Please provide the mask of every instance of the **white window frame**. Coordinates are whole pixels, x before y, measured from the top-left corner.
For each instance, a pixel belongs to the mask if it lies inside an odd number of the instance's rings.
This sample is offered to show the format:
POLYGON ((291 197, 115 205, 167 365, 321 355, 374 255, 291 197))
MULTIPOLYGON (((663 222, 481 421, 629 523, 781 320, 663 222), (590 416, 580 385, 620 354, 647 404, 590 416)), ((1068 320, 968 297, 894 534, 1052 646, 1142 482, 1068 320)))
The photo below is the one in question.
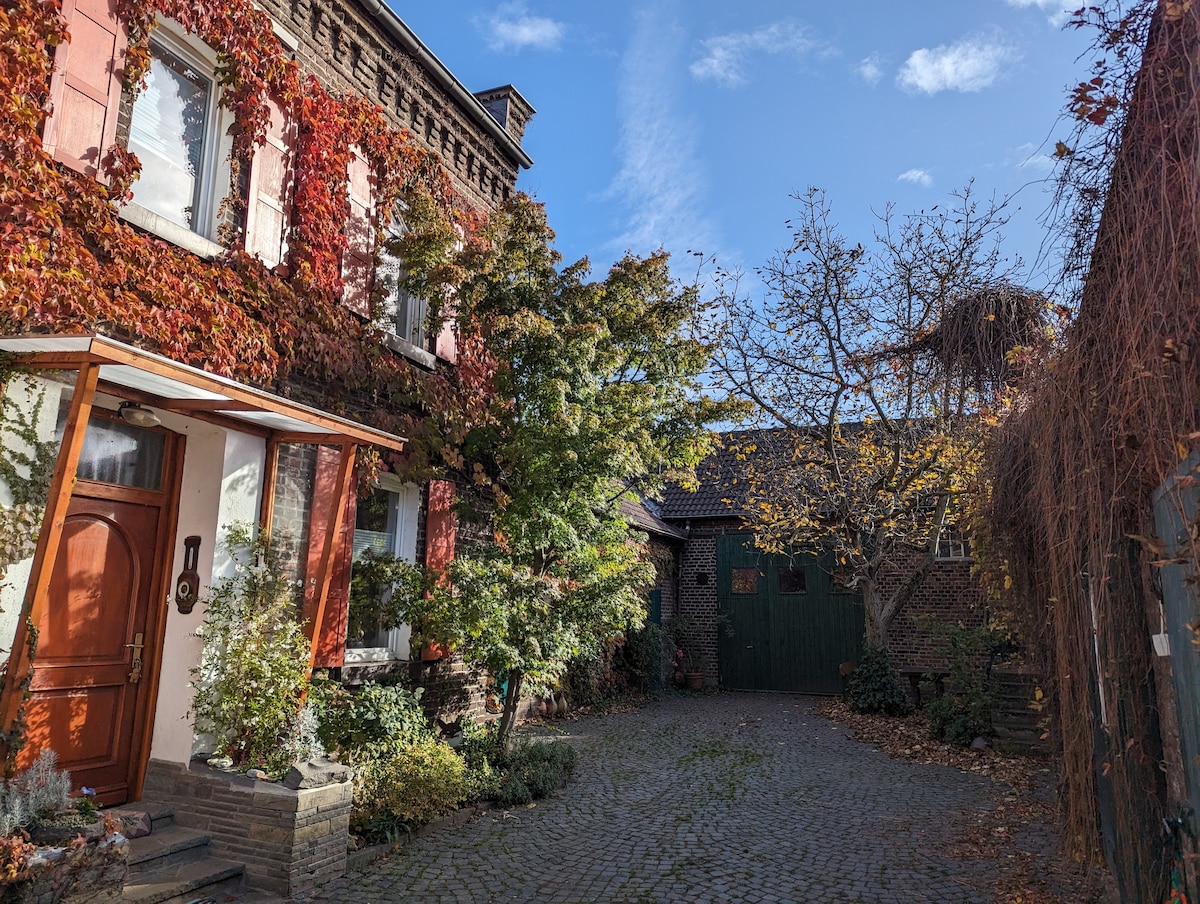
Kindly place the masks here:
POLYGON ((943 562, 968 561, 972 560, 969 539, 965 531, 954 527, 943 527, 939 533, 934 561, 943 562))
POLYGON ((401 282, 407 271, 402 258, 389 252, 386 242, 401 238, 408 230, 403 217, 405 205, 399 204, 395 210, 386 230, 385 241, 380 250, 376 272, 377 280, 394 280, 394 284, 383 299, 381 320, 377 325, 385 334, 384 342, 389 348, 432 370, 436 365, 436 358, 430 349, 427 320, 428 300, 412 295, 402 287, 401 282))
MULTIPOLYGON (((420 499, 420 487, 415 484, 404 483, 393 474, 381 474, 377 491, 386 492, 395 496, 396 514, 396 529, 391 554, 407 562, 416 563, 416 545, 420 499)), ((409 660, 411 651, 410 647, 411 629, 409 625, 401 625, 388 630, 387 646, 354 648, 347 646, 345 652, 345 667, 351 666, 409 660)))
POLYGON ((195 68, 211 81, 203 144, 201 172, 197 176, 200 184, 193 223, 190 228, 176 223, 136 201, 137 183, 132 184, 134 199, 120 208, 120 216, 135 225, 203 257, 210 258, 223 253, 224 248, 215 241, 218 224, 217 212, 229 192, 231 171, 229 158, 232 148, 232 138, 228 133, 233 114, 220 105, 220 86, 216 75, 217 53, 196 36, 187 34, 183 26, 173 19, 160 18, 152 34, 151 41, 195 68))

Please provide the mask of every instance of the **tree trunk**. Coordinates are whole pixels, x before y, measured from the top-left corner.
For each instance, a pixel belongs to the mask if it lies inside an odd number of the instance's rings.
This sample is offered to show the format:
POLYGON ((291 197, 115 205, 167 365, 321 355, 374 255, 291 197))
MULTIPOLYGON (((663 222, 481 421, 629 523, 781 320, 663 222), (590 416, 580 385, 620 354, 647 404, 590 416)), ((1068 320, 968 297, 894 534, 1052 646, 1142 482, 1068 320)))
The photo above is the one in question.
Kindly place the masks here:
POLYGON ((882 595, 875 575, 863 579, 858 585, 862 592, 865 612, 865 630, 867 646, 888 649, 887 638, 891 623, 914 595, 932 569, 934 562, 934 553, 930 550, 897 589, 885 599, 882 595))
POLYGON ((509 675, 507 691, 504 702, 503 710, 499 721, 498 736, 498 743, 501 749, 506 748, 508 736, 515 722, 516 713, 521 697, 521 689, 523 682, 523 672, 515 668, 509 675))
POLYGON ((872 577, 859 583, 863 598, 865 617, 865 641, 868 648, 887 648, 886 637, 892 619, 886 613, 877 582, 872 577))

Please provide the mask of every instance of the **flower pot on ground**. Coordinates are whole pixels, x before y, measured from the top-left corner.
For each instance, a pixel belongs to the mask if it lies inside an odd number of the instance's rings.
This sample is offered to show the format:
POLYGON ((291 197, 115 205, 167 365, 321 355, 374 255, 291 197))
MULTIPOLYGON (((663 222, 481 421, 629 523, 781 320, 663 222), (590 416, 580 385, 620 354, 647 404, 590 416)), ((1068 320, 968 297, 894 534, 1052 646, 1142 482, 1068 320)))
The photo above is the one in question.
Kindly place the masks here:
POLYGON ((705 675, 702 671, 684 672, 685 685, 688 690, 700 690, 703 688, 705 675))
POLYGON ((685 686, 691 689, 699 689, 703 684, 703 679, 706 663, 704 644, 706 630, 695 617, 685 613, 681 613, 672 617, 663 624, 664 642, 672 656, 675 673, 683 673, 685 686), (695 675, 699 675, 699 683, 695 684, 695 675))
POLYGON ((105 822, 103 817, 96 816, 89 821, 79 819, 77 811, 72 810, 63 812, 61 821, 46 821, 40 822, 29 830, 30 841, 42 846, 60 845, 71 841, 80 836, 89 841, 101 838, 105 833, 105 822))

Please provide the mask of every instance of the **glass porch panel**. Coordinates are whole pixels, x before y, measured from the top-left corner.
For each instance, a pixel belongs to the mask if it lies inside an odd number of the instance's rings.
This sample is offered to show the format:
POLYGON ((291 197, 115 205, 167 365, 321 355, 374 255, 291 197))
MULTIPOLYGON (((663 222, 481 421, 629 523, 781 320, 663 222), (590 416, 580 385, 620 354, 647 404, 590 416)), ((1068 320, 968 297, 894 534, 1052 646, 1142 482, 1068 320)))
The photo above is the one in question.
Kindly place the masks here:
POLYGON ((62 426, 71 407, 77 371, 67 370, 12 373, 0 388, 0 664, 7 661, 29 581, 33 557, 42 526, 51 481, 61 445, 62 426))

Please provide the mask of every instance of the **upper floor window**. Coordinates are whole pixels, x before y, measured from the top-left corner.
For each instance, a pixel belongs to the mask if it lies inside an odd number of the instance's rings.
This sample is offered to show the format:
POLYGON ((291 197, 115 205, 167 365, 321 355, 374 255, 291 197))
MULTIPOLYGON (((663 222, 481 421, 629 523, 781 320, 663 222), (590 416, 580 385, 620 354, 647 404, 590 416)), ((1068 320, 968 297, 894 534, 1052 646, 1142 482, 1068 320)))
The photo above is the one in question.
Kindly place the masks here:
POLYGON ((388 227, 380 252, 375 275, 382 288, 381 329, 402 341, 400 351, 428 366, 433 366, 427 325, 428 309, 426 300, 409 292, 404 284, 408 274, 403 258, 397 253, 396 243, 408 232, 399 210, 388 227))
POLYGON ((139 93, 133 105, 128 146, 139 158, 142 172, 132 188, 135 203, 177 225, 206 237, 211 233, 217 192, 218 131, 217 88, 213 75, 214 66, 201 49, 159 28, 150 44, 151 60, 145 88, 139 93))

